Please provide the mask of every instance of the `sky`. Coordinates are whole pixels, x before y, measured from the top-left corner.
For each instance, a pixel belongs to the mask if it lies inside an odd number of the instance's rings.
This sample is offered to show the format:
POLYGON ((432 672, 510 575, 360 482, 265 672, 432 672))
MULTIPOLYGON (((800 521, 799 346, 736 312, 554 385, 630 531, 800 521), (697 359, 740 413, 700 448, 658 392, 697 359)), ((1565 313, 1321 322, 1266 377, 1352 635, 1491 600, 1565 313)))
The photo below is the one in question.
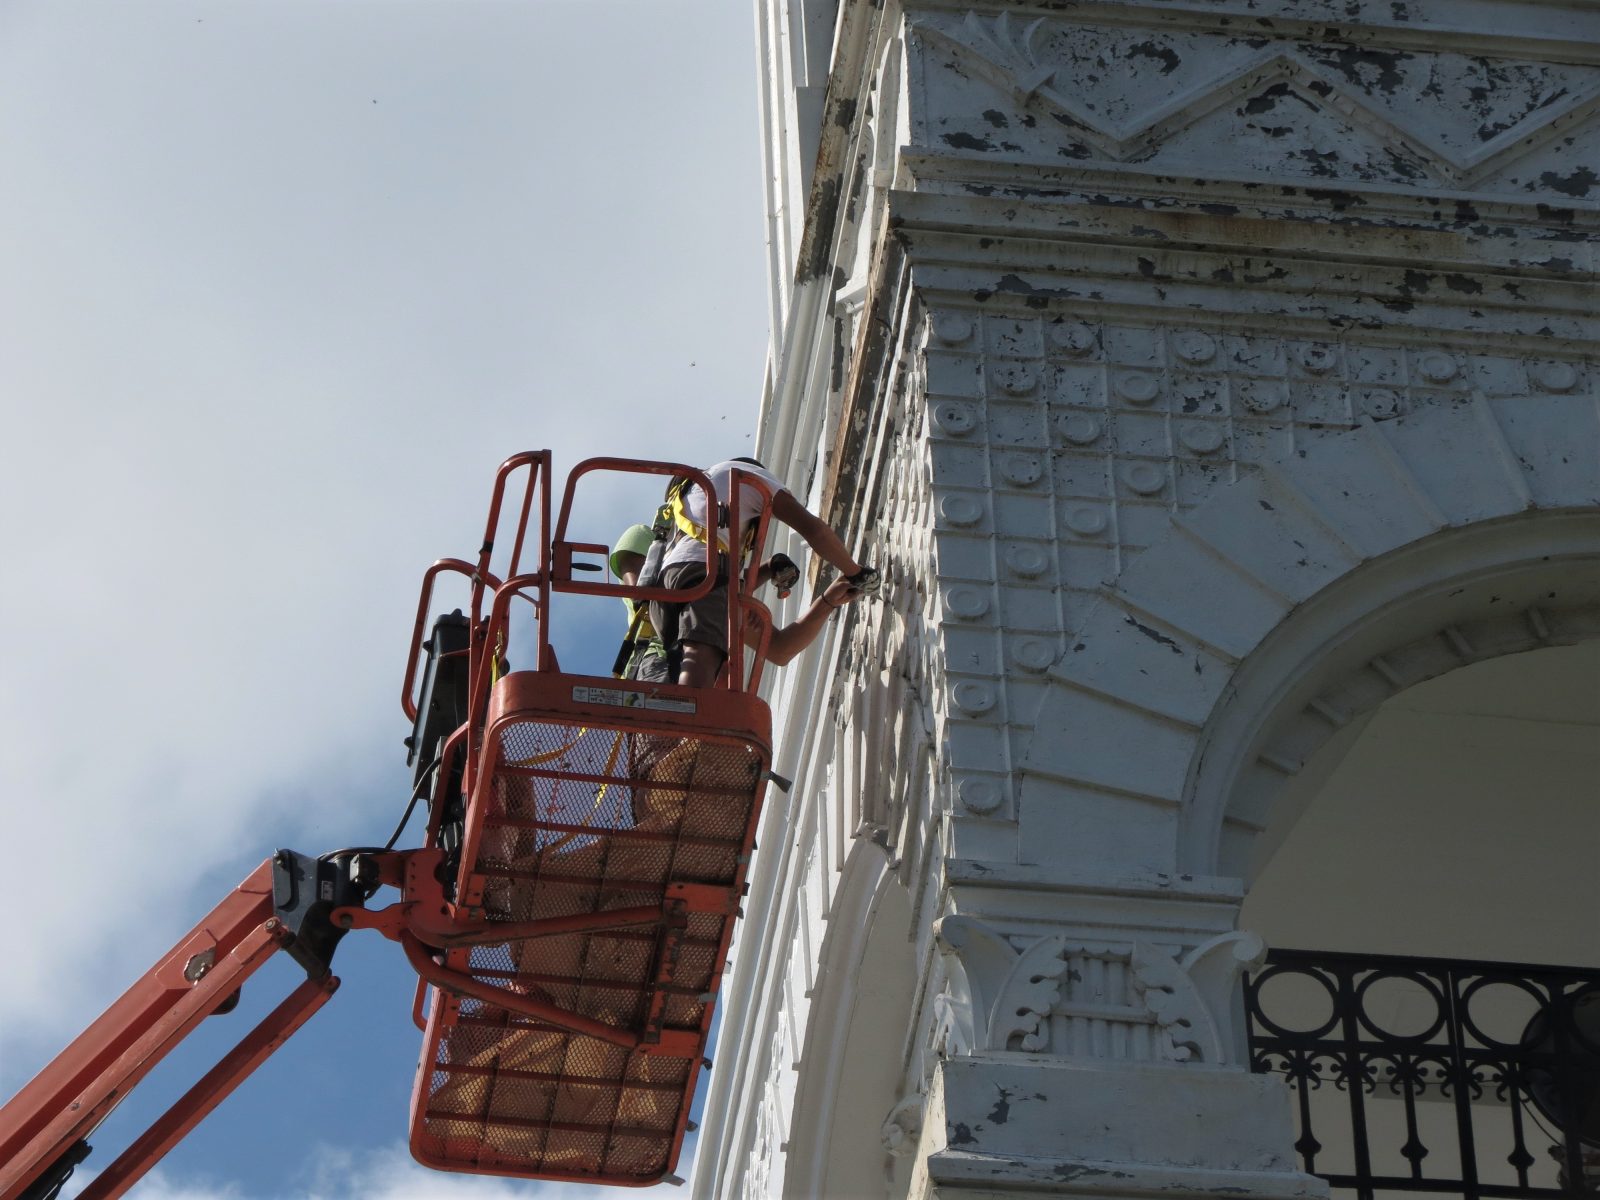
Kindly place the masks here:
MULTIPOLYGON (((583 456, 606 454, 715 461, 751 447, 767 339, 754 21, 745 0, 0 0, 0 533, 0 626, 10 636, 0 672, 0 777, 9 850, 0 899, 13 917, 0 989, 0 1095, 9 1096, 277 845, 312 853, 386 839, 409 790, 398 695, 421 571, 435 558, 475 551, 495 465, 516 450, 550 447, 560 476, 583 456)), ((391 943, 357 934, 340 946, 335 1000, 131 1194, 144 1200, 569 1196, 575 1189, 436 1175, 412 1166, 402 1144, 420 1035, 410 1023, 413 978, 391 943)), ((295 982, 294 970, 274 963, 233 1018, 219 1019, 103 1129, 108 1164, 138 1114, 179 1091, 295 982)), ((568 668, 606 669, 620 634, 614 602, 562 615, 555 641, 568 668)), ((586 498, 584 532, 603 542, 640 514, 637 500, 604 488, 586 498)))

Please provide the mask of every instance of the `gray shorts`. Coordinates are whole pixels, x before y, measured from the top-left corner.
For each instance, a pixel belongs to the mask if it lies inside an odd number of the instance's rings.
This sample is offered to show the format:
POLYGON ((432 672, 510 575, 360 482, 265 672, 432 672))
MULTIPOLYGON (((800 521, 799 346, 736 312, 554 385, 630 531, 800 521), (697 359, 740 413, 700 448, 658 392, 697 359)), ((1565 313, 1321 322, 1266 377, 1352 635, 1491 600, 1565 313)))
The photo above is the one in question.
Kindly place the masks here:
MULTIPOLYGON (((727 638, 728 608, 727 584, 724 576, 704 597, 687 604, 667 604, 654 601, 650 603, 650 621, 669 648, 669 656, 675 663, 677 658, 676 646, 686 641, 708 645, 726 656, 728 647, 727 638)), ((705 578, 705 563, 696 561, 669 564, 662 572, 662 586, 670 588, 686 588, 696 585, 705 578)))
POLYGON ((635 656, 625 677, 639 682, 654 683, 676 683, 676 676, 669 670, 667 654, 641 650, 635 656))

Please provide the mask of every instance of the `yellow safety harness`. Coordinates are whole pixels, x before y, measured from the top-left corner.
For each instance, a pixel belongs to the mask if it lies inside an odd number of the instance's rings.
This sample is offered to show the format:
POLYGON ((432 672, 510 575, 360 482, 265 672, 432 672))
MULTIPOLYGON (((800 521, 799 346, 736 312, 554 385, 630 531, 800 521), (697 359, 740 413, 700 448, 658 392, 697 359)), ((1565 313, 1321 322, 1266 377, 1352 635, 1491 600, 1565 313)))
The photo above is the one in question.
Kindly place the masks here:
MULTIPOLYGON (((703 544, 709 540, 706 528, 689 515, 685 498, 692 481, 686 477, 675 477, 669 486, 664 503, 658 513, 657 524, 676 528, 683 534, 703 544)), ((756 526, 753 522, 745 528, 742 539, 742 555, 748 555, 754 545, 756 526)), ((719 505, 719 528, 725 530, 729 523, 726 505, 719 505)), ((728 548, 725 533, 718 532, 718 548, 726 554, 728 548)), ((707 497, 708 509, 713 500, 707 497)))
POLYGON ((628 605, 631 616, 627 630, 611 672, 615 678, 625 678, 629 667, 636 655, 646 652, 646 647, 657 638, 654 626, 650 620, 647 602, 628 599, 623 602, 628 605))

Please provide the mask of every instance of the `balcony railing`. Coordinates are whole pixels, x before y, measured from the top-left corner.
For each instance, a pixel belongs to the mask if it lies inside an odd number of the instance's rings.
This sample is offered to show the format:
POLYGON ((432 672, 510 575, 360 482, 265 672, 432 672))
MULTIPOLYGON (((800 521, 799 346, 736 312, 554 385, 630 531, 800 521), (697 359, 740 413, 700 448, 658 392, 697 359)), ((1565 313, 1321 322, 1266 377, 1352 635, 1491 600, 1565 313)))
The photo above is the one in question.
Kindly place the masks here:
POLYGON ((1353 1193, 1362 1200, 1419 1192, 1468 1198, 1592 1195, 1600 1191, 1600 971, 1515 964, 1277 950, 1246 983, 1245 1000, 1252 1069, 1287 1076, 1293 1098, 1302 1168, 1329 1181, 1336 1197, 1353 1193))

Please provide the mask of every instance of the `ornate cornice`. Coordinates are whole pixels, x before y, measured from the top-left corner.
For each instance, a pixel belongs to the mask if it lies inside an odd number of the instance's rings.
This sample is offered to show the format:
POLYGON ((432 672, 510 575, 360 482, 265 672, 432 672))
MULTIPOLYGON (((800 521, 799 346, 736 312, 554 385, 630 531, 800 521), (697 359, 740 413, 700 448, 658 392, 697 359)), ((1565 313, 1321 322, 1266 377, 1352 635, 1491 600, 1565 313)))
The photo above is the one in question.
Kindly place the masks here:
MULTIPOLYGON (((1404 62, 1420 55, 1327 51, 1321 55, 1256 37, 1217 40, 1235 51, 1234 59, 1184 89, 1165 94, 1159 84, 1148 89, 1155 102, 1118 121, 1093 106, 1093 89, 1074 85, 1072 62, 1060 56, 1058 44, 1070 35, 1081 39, 1086 31, 1043 16, 1015 19, 1009 10, 987 17, 969 9, 956 29, 924 20, 915 26, 917 32, 975 58, 1019 101, 1049 110, 1108 158, 1122 160, 1148 152, 1226 104, 1277 84, 1281 95, 1333 109, 1396 152, 1411 169, 1450 183, 1468 184, 1600 109, 1600 75, 1571 68, 1562 79, 1547 80, 1551 67, 1523 71, 1529 91, 1494 122, 1505 127, 1473 144, 1472 131, 1451 129, 1449 123, 1471 123, 1471 113, 1447 102, 1442 90, 1420 115, 1409 104, 1390 107, 1373 102, 1384 91, 1414 101, 1405 88, 1404 62), (1445 127, 1429 129, 1407 118, 1429 116, 1445 127)), ((1182 61, 1177 49, 1154 42, 1144 44, 1156 84, 1163 57, 1169 70, 1182 61)), ((1435 96, 1424 84, 1420 96, 1435 96)))
POLYGON ((1511 38, 1471 47, 1442 36, 1405 47, 1328 23, 1285 25, 1267 16, 1244 23, 1213 15, 1208 25, 1180 29, 1161 19, 1164 8, 1112 5, 1039 10, 919 7, 908 18, 911 37, 921 48, 923 110, 914 126, 916 149, 963 150, 967 158, 1105 169, 1138 165, 1181 179, 1188 176, 1291 181, 1316 189, 1356 184, 1402 191, 1454 191, 1556 205, 1600 196, 1600 177, 1593 169, 1600 102, 1600 68, 1584 43, 1566 61, 1534 54, 1511 38))
MULTIPOLYGON (((1587 3, 1544 0, 1307 0, 1024 0, 1018 3, 979 6, 990 12, 1008 11, 1018 19, 1051 16, 1087 24, 1147 26, 1176 31, 1227 31, 1264 38, 1315 38, 1422 51, 1446 49, 1457 53, 1495 57, 1511 54, 1537 61, 1600 64, 1600 13, 1587 3), (1508 22, 1506 9, 1515 10, 1515 21, 1508 22)), ((918 0, 917 12, 965 12, 975 8, 970 0, 918 0)))
POLYGON ((1600 222, 1600 200, 1487 195, 1453 188, 1414 189, 1350 180, 1331 181, 1327 186, 1301 178, 1269 178, 1213 171, 1203 175, 1147 164, 1078 162, 1069 167, 1006 155, 977 156, 953 151, 925 148, 903 151, 902 162, 917 186, 917 193, 1028 202, 1041 207, 1066 203, 1095 204, 1148 213, 1302 221, 1310 220, 1368 228, 1396 225, 1425 226, 1492 240, 1485 251, 1493 257, 1497 243, 1510 237, 1575 242, 1592 236, 1600 222))

